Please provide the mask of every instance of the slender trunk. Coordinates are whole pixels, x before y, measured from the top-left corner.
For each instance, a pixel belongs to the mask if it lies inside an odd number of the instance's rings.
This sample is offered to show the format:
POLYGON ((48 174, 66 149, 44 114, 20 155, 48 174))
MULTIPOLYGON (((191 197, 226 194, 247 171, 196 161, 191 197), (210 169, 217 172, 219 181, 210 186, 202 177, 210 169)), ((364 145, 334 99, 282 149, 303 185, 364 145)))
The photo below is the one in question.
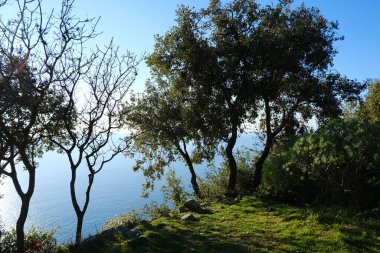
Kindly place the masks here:
MULTIPOLYGON (((273 139, 276 134, 272 133, 271 120, 271 109, 269 99, 265 98, 267 99, 264 99, 265 109, 265 114, 266 136, 266 141, 264 149, 260 156, 258 160, 255 164, 255 168, 253 180, 253 190, 257 189, 261 182, 262 176, 262 172, 264 163, 268 156, 271 148, 272 147, 273 139)), ((280 130, 276 130, 277 133, 280 130)))
POLYGON ((28 189, 26 193, 24 194, 18 181, 17 176, 15 173, 12 178, 12 179, 16 188, 16 190, 21 199, 21 207, 19 217, 16 224, 16 244, 17 252, 20 253, 25 253, 25 242, 24 244, 25 235, 24 228, 28 213, 30 204, 30 201, 34 191, 35 185, 35 172, 34 168, 32 168, 28 170, 29 174, 29 180, 28 189))
POLYGON ((228 160, 230 173, 229 178, 228 184, 227 191, 225 195, 228 196, 232 197, 236 196, 237 173, 237 166, 233 153, 233 149, 236 143, 237 137, 237 126, 234 122, 233 124, 231 136, 228 141, 226 149, 226 155, 228 160))
POLYGON ((87 210, 90 198, 90 193, 94 178, 94 174, 93 173, 89 174, 89 180, 86 192, 86 195, 84 205, 82 211, 79 206, 76 195, 75 189, 76 173, 76 168, 72 169, 72 176, 70 184, 71 199, 77 218, 77 223, 75 239, 75 252, 79 252, 79 246, 82 240, 82 232, 84 216, 87 210))
POLYGON ((197 197, 202 198, 202 196, 199 190, 199 186, 197 182, 197 177, 194 169, 193 164, 189 155, 187 151, 185 142, 183 140, 183 149, 178 145, 177 144, 177 148, 180 153, 184 159, 186 163, 191 174, 191 182, 193 190, 197 197))
POLYGON ((28 213, 30 201, 30 198, 28 197, 24 197, 23 199, 22 197, 21 209, 19 217, 16 224, 16 242, 17 252, 20 253, 25 253, 25 249, 24 240, 25 238, 24 227, 28 213))
POLYGON ((76 248, 78 248, 81 242, 82 238, 82 229, 83 225, 84 213, 81 212, 78 216, 77 214, 77 219, 76 236, 76 241, 75 239, 76 244, 76 248))
POLYGON ((199 192, 199 187, 197 181, 196 174, 194 169, 193 164, 188 154, 186 154, 185 159, 188 166, 189 170, 191 174, 191 182, 193 190, 197 197, 201 197, 200 190, 199 192))
POLYGON ((262 172, 264 163, 268 156, 269 155, 272 144, 272 139, 271 137, 267 137, 266 143, 264 149, 259 158, 255 164, 255 168, 253 180, 253 189, 256 190, 259 186, 261 182, 262 176, 262 172))
POLYGON ((82 229, 83 215, 78 203, 75 190, 76 174, 76 168, 72 168, 72 174, 70 184, 70 191, 72 204, 74 208, 77 218, 77 226, 75 238, 76 238, 75 242, 76 250, 77 252, 79 250, 77 249, 81 241, 81 233, 82 229))

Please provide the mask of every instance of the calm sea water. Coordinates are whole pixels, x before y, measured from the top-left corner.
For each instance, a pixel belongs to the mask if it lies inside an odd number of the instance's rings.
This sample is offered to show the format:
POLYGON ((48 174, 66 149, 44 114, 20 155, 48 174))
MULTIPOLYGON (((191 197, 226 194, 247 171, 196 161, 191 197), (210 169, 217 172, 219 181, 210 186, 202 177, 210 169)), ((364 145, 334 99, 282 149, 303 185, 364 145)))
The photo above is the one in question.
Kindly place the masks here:
MULTIPOLYGON (((105 222, 111 218, 132 209, 139 209, 152 201, 162 203, 163 199, 160 189, 165 184, 164 180, 157 183, 155 191, 146 199, 140 196, 142 185, 145 180, 142 173, 132 171, 134 160, 119 156, 109 163, 95 178, 92 190, 90 203, 84 220, 83 235, 93 234, 100 229, 105 222)), ((70 172, 65 156, 50 152, 41 159, 36 175, 36 183, 35 192, 31 201, 29 214, 26 224, 26 230, 33 226, 42 227, 48 229, 58 228, 56 235, 59 242, 66 242, 74 240, 76 217, 71 203, 69 189, 70 172)), ((4 227, 8 230, 14 228, 19 213, 20 201, 11 181, 5 178, 0 186, 0 192, 3 196, 0 200, 0 218, 4 227)), ((79 199, 83 202, 87 179, 87 172, 85 167, 78 169, 77 190, 79 199)), ((185 187, 190 190, 190 175, 186 167, 181 162, 177 162, 172 165, 176 172, 177 176, 181 177, 185 187)), ((250 135, 243 135, 238 140, 237 147, 245 146, 251 147, 257 143, 257 139, 250 135)), ((203 164, 195 167, 198 176, 202 178, 207 170, 207 166, 203 164)), ((23 185, 27 183, 27 175, 20 174, 23 185)), ((220 163, 223 158, 217 157, 215 163, 220 163)))

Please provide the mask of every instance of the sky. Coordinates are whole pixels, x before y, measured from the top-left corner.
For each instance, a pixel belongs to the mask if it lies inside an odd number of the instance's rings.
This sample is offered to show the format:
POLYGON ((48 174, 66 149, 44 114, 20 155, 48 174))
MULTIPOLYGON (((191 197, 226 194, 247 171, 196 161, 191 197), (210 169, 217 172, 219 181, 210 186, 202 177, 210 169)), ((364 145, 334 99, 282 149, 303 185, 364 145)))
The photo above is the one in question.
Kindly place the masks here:
MULTIPOLYGON (((97 39, 96 44, 105 45, 112 37, 119 46, 122 52, 129 50, 140 56, 151 53, 154 45, 154 34, 164 35, 175 23, 175 11, 179 5, 183 4, 197 8, 207 7, 209 0, 81 0, 75 0, 75 14, 79 17, 101 17, 97 30, 103 32, 97 39)), ((339 51, 334 60, 334 69, 350 78, 362 81, 368 78, 380 78, 380 66, 379 62, 380 56, 380 22, 378 16, 380 12, 380 0, 295 0, 293 6, 297 6, 303 2, 308 6, 314 6, 320 9, 322 13, 329 21, 339 21, 339 35, 346 37, 343 41, 336 42, 335 47, 339 51)), ((141 90, 146 80, 149 76, 149 70, 143 62, 139 69, 139 74, 133 90, 141 90)), ((59 8, 59 1, 44 0, 45 4, 59 8)), ((270 4, 277 1, 267 0, 257 0, 261 5, 270 4)), ((12 13, 4 13, 4 9, 0 9, 1 15, 7 16, 12 13)))

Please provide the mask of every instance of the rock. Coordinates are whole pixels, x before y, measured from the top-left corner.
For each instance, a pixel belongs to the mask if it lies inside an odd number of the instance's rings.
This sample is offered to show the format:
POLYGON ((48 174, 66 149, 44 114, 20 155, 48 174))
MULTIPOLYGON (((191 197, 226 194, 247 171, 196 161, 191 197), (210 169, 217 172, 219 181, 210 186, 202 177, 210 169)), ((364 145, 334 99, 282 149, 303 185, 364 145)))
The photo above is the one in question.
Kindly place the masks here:
POLYGON ((191 211, 193 212, 197 212, 198 213, 202 211, 202 210, 201 206, 199 202, 193 199, 191 199, 187 200, 184 204, 184 208, 185 207, 191 211))
POLYGON ((185 212, 188 210, 195 213, 202 214, 209 214, 213 213, 211 211, 206 209, 202 209, 202 208, 199 202, 193 199, 190 199, 186 201, 183 206, 179 208, 180 212, 181 213, 185 212))
POLYGON ((108 230, 103 231, 99 234, 91 236, 82 241, 81 244, 82 246, 93 245, 101 244, 105 238, 106 239, 112 237, 116 234, 120 233, 125 234, 130 238, 136 238, 140 236, 136 230, 134 229, 129 229, 128 227, 124 226, 120 226, 120 227, 108 229, 108 230))
POLYGON ((90 236, 81 242, 81 246, 97 245, 97 244, 101 243, 102 239, 99 235, 92 235, 94 236, 90 236))
POLYGON ((196 220, 194 215, 191 213, 185 215, 180 219, 187 221, 195 221, 196 220))
POLYGON ((112 237, 115 233, 116 235, 117 230, 116 228, 113 228, 103 231, 98 235, 96 235, 100 238, 105 238, 112 237))

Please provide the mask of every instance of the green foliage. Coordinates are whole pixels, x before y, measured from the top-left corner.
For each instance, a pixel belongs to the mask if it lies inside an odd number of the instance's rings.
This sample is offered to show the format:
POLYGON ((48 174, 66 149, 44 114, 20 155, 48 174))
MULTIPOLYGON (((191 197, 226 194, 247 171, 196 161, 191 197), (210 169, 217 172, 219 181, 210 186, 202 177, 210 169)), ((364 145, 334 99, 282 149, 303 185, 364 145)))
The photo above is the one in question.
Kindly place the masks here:
MULTIPOLYGON (((47 231, 41 228, 36 228, 32 227, 26 234, 25 239, 25 246, 26 252, 35 253, 53 253, 58 252, 57 242, 54 236, 55 236, 56 230, 47 231)), ((10 232, 4 232, 0 239, 0 252, 15 253, 17 252, 16 243, 16 234, 15 230, 10 232)))
POLYGON ((151 81, 147 81, 145 91, 142 96, 136 94, 132 96, 130 103, 125 104, 124 111, 122 117, 125 123, 134 133, 131 149, 127 154, 134 157, 136 163, 134 170, 142 170, 146 179, 146 183, 144 186, 144 195, 147 196, 150 190, 154 189, 154 180, 162 178, 165 168, 173 162, 179 160, 183 161, 193 171, 193 164, 201 163, 204 159, 209 160, 214 156, 214 142, 204 139, 198 130, 202 123, 196 120, 184 97, 180 97, 174 96, 171 89, 166 85, 162 84, 157 80, 158 84, 154 85, 151 81), (191 152, 189 146, 193 146, 191 152))
POLYGON ((133 209, 129 211, 125 214, 122 214, 116 217, 114 217, 107 221, 103 226, 101 230, 102 231, 108 230, 114 228, 122 227, 124 226, 129 228, 133 228, 140 224, 144 220, 151 220, 159 218, 165 216, 169 216, 170 208, 164 203, 160 205, 153 201, 149 204, 144 205, 143 209, 137 210, 133 209))
MULTIPOLYGON (((228 161, 224 161, 221 168, 212 167, 210 166, 211 171, 207 172, 205 179, 201 181, 200 186, 200 190, 203 196, 208 199, 212 199, 223 196, 225 192, 225 187, 228 183, 229 175, 228 161)), ((244 150, 238 150, 236 154, 237 168, 238 169, 237 184, 236 188, 237 190, 237 194, 249 194, 253 192, 252 184, 254 169, 252 150, 248 149, 244 150)))
POLYGON ((304 175, 294 175, 293 171, 285 170, 284 164, 288 163, 292 154, 290 150, 292 148, 287 148, 283 150, 276 149, 265 163, 263 173, 262 183, 259 188, 259 194, 265 196, 269 196, 292 203, 305 203, 313 201, 315 199, 317 189, 314 181, 307 180, 304 175))
POLYGON ((263 190, 269 192, 276 197, 292 197, 309 201, 312 200, 329 204, 348 204, 363 207, 369 207, 379 205, 380 187, 380 143, 378 139, 380 135, 380 125, 376 123, 371 123, 355 120, 344 121, 337 120, 329 122, 314 133, 306 135, 296 140, 290 148, 272 156, 266 167, 263 190))
POLYGON ((107 221, 103 226, 101 230, 103 231, 108 230, 112 228, 117 228, 123 226, 125 226, 129 228, 133 228, 140 223, 142 219, 142 213, 137 211, 133 209, 126 214, 122 214, 116 217, 114 217, 107 221))
POLYGON ((162 187, 162 192, 166 203, 171 203, 175 206, 179 206, 184 203, 189 195, 185 190, 183 186, 182 181, 179 177, 177 177, 175 172, 172 168, 167 172, 166 177, 166 185, 162 187))
POLYGON ((167 217, 169 216, 171 210, 170 209, 166 203, 159 205, 154 201, 152 201, 149 205, 145 205, 143 209, 143 215, 145 219, 152 220, 157 219, 164 216, 167 217))
POLYGON ((374 79, 371 83, 368 88, 368 92, 365 99, 363 103, 361 103, 357 110, 357 117, 361 119, 370 121, 371 122, 380 122, 380 80, 379 80, 374 79))
POLYGON ((203 197, 206 199, 212 200, 218 197, 220 197, 224 195, 225 191, 225 186, 227 185, 228 181, 229 172, 228 167, 224 166, 220 169, 213 166, 209 166, 210 171, 207 171, 205 178, 200 182, 200 191, 203 197))

